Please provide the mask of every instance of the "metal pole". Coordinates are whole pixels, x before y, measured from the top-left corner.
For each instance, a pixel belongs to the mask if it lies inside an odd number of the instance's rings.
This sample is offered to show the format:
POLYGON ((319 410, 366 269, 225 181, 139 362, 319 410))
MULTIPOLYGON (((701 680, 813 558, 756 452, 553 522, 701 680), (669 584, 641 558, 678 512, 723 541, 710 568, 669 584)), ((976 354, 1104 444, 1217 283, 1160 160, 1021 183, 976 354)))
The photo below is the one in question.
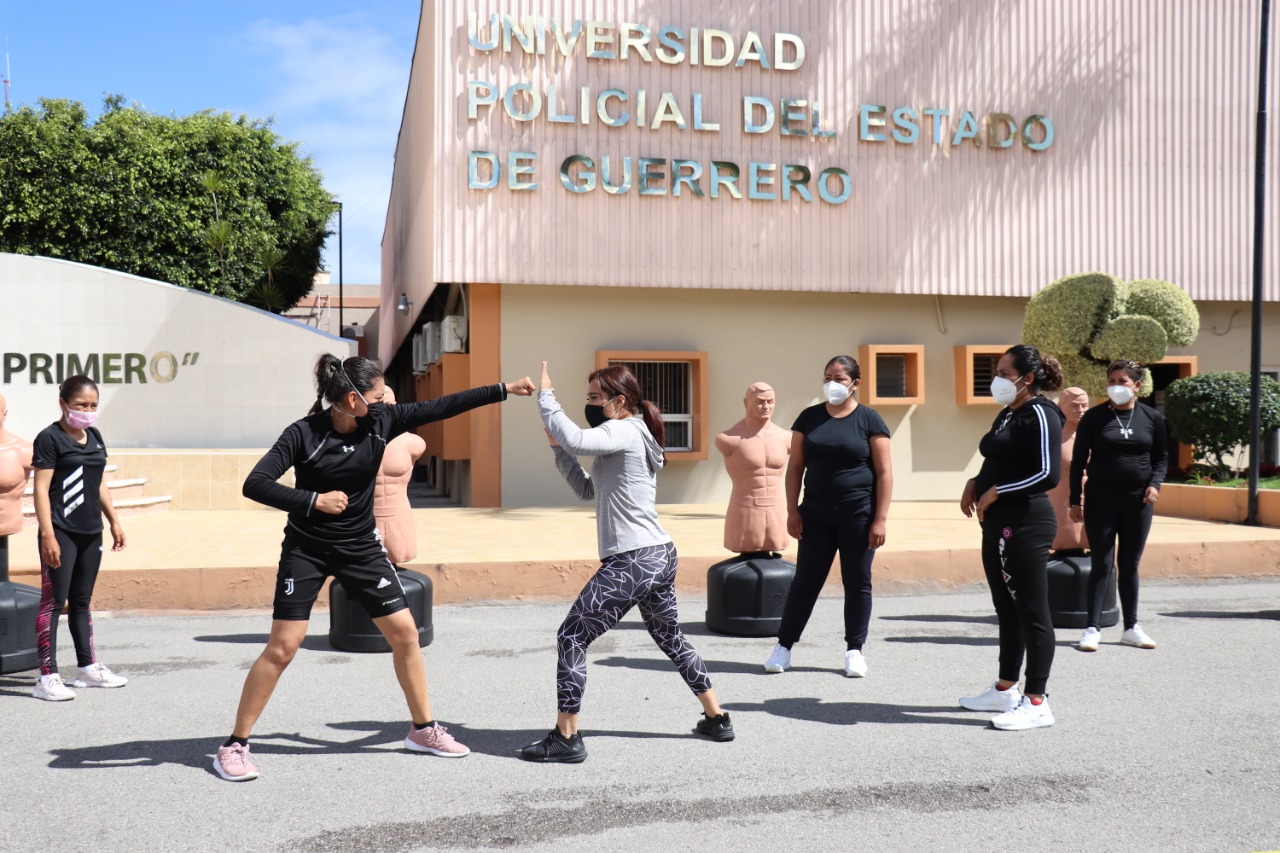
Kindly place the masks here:
MULTIPOLYGON (((338 201, 338 245, 339 301, 339 331, 340 337, 345 327, 344 316, 343 275, 342 249, 343 231, 343 204, 338 201)), ((1269 2, 1269 0, 1264 0, 1264 2, 1269 2)))
POLYGON ((1249 426, 1248 506, 1245 524, 1258 526, 1258 493, 1260 470, 1261 428, 1261 387, 1263 279, 1267 102, 1267 77, 1269 34, 1270 0, 1261 0, 1261 22, 1259 56, 1258 106, 1256 128, 1255 197, 1251 344, 1250 364, 1251 378, 1251 392, 1249 426))

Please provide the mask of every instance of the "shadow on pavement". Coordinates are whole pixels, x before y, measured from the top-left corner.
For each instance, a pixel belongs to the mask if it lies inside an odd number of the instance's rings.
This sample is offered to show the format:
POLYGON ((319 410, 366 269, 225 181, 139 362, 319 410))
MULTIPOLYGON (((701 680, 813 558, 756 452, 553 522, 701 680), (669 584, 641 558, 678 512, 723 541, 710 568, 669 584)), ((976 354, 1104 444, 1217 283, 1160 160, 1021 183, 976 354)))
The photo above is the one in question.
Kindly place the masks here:
MULTIPOLYGON (((213 776, 212 756, 226 735, 215 735, 210 737, 127 741, 93 746, 51 750, 50 768, 76 770, 122 768, 171 764, 202 770, 213 776)), ((299 733, 276 733, 255 735, 251 742, 254 756, 319 754, 324 755, 376 754, 399 751, 409 725, 401 721, 348 721, 328 724, 333 730, 366 734, 353 740, 335 740, 306 736, 299 733)), ((484 729, 443 722, 450 733, 477 754, 516 759, 519 748, 543 738, 550 729, 484 729)), ((651 732, 583 729, 585 738, 693 738, 692 732, 651 732)))
POLYGON ((985 616, 967 616, 955 615, 928 614, 924 615, 881 616, 876 618, 886 621, 899 621, 937 623, 967 623, 997 625, 998 621, 995 615, 985 616))
POLYGON ((908 723, 947 724, 973 726, 986 726, 992 714, 967 712, 956 706, 915 706, 849 702, 827 702, 815 697, 787 697, 766 700, 758 703, 730 702, 722 706, 730 712, 761 712, 792 719, 838 725, 852 725, 860 723, 908 723))
MULTIPOLYGON (((592 661, 590 663, 611 667, 658 671, 676 672, 675 665, 667 658, 631 658, 614 656, 592 661)), ((739 661, 728 661, 710 660, 703 658, 708 670, 711 675, 730 673, 767 675, 763 670, 762 663, 750 663, 739 661)), ((843 677, 843 671, 833 667, 817 667, 791 666, 788 671, 793 672, 835 673, 843 677)))
MULTIPOLYGON (((196 642, 258 645, 265 647, 269 638, 268 633, 250 633, 248 634, 211 635, 196 636, 192 638, 196 642)), ((307 635, 300 648, 315 651, 338 651, 331 646, 326 635, 307 635)))
POLYGON ((1159 613, 1160 616, 1211 619, 1251 619, 1280 620, 1280 610, 1265 610, 1261 611, 1172 611, 1159 613))
MULTIPOLYGON (((171 764, 206 770, 210 775, 215 775, 211 767, 212 755, 225 738, 225 734, 199 738, 185 738, 166 740, 139 740, 93 746, 51 750, 52 760, 48 766, 55 769, 109 769, 115 767, 155 766, 171 764)), ((350 741, 337 741, 305 736, 299 733, 278 733, 255 735, 251 742, 253 755, 350 754, 387 751, 386 746, 401 743, 407 730, 407 722, 362 721, 331 724, 331 728, 342 730, 368 732, 367 736, 350 741)))
POLYGON ((901 637, 885 637, 883 641, 894 643, 920 643, 953 645, 998 646, 1000 641, 995 637, 940 636, 905 636, 901 637))
MULTIPOLYGON (((554 719, 549 719, 546 727, 538 729, 492 729, 474 728, 459 724, 446 725, 450 734, 477 754, 520 760, 518 754, 522 747, 543 739, 554 725, 554 719)), ((591 740, 602 738, 651 739, 694 739, 691 723, 688 731, 662 732, 603 730, 586 727, 580 730, 589 751, 591 740)))
POLYGON ((0 677, 0 696, 11 696, 19 698, 33 699, 32 691, 39 673, 37 667, 23 673, 8 674, 0 677))

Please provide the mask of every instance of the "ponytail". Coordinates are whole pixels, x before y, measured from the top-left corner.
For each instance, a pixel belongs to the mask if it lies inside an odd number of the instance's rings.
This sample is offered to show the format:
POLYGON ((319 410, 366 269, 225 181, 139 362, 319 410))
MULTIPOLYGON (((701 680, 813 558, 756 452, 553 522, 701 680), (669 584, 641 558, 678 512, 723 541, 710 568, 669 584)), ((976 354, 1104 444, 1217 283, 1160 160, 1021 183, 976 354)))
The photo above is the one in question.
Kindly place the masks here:
POLYGON ((647 427, 663 452, 665 458, 665 426, 659 410, 655 404, 650 401, 642 399, 640 403, 640 413, 647 427))
POLYGON ((314 371, 317 394, 317 400, 307 415, 312 415, 322 411, 324 402, 335 404, 343 400, 349 392, 353 391, 362 396, 372 388, 376 380, 384 375, 376 363, 368 359, 356 356, 351 357, 343 361, 328 352, 318 356, 314 371))

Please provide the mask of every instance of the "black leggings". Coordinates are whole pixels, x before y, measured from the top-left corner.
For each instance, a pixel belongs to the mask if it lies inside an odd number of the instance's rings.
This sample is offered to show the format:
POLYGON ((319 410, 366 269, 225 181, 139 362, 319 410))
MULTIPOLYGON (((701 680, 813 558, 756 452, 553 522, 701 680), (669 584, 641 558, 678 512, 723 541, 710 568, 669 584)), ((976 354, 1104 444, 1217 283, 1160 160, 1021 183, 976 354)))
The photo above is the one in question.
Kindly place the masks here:
POLYGON ((1045 694, 1055 650, 1055 637, 1048 597, 1047 567, 1048 553, 1057 531, 1055 512, 1046 495, 1042 493, 1025 500, 1001 498, 986 511, 982 527, 982 560, 999 623, 999 679, 1012 682, 1018 681, 1024 655, 1026 659, 1025 693, 1045 694))
POLYGON ((674 583, 677 565, 676 548, 669 542, 608 556, 581 592, 558 630, 557 707, 561 713, 579 713, 586 684, 586 649, 591 643, 613 627, 633 606, 637 605, 648 631, 661 650, 670 658, 694 694, 701 695, 711 689, 712 685, 701 657, 684 636, 679 624, 674 583))
POLYGON ((1138 623, 1139 564, 1151 527, 1154 505, 1143 503, 1145 489, 1136 493, 1118 493, 1097 489, 1085 491, 1084 524, 1091 551, 1091 569, 1087 592, 1089 610, 1088 627, 1100 628, 1101 613, 1113 565, 1118 569, 1118 589, 1125 630, 1134 627, 1138 623))
POLYGON ((869 549, 868 535, 872 517, 872 497, 835 503, 806 502, 799 507, 804 527, 798 546, 796 572, 785 603, 778 633, 778 643, 789 650, 800 639, 831 569, 836 553, 840 555, 842 581, 845 589, 844 616, 846 648, 861 650, 866 640, 872 609, 872 591, 871 568, 874 552, 869 549))
POLYGON ((69 601, 69 626, 76 652, 78 666, 87 667, 95 662, 92 621, 90 603, 102 559, 102 533, 88 534, 71 533, 55 528, 55 536, 60 548, 60 566, 52 569, 41 560, 42 590, 36 624, 38 661, 41 675, 57 673, 56 640, 59 617, 64 605, 69 601))

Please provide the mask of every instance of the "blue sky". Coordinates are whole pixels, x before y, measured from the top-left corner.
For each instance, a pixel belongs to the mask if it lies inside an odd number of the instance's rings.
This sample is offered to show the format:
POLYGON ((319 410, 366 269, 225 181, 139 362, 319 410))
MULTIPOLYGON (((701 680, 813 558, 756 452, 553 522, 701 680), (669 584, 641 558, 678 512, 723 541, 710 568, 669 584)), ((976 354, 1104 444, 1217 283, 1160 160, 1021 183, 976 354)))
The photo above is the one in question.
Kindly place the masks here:
MULTIPOLYGON (((0 35, 10 56, 13 104, 34 104, 40 96, 80 100, 96 116, 106 93, 118 94, 157 113, 183 115, 209 108, 275 120, 274 130, 314 159, 329 190, 344 204, 343 272, 347 284, 376 283, 380 275, 380 249, 395 146, 406 90, 420 7, 411 0, 363 0, 358 4, 333 0, 230 0, 208 5, 180 0, 109 3, 0 0, 0 35)), ((325 262, 337 281, 337 236, 326 247, 325 262)))

